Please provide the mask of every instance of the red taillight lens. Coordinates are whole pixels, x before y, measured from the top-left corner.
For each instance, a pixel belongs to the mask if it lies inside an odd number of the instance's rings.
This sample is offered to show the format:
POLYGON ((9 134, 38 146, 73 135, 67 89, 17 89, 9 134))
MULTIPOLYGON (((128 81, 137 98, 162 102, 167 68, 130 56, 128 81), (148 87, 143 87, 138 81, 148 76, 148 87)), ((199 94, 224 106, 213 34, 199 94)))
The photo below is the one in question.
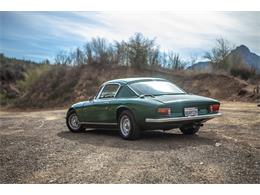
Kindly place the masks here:
POLYGON ((214 104, 209 106, 209 111, 212 112, 218 112, 219 110, 220 104, 214 104))
POLYGON ((171 109, 169 108, 158 108, 158 110, 157 110, 159 114, 166 115, 170 115, 171 113, 171 109))

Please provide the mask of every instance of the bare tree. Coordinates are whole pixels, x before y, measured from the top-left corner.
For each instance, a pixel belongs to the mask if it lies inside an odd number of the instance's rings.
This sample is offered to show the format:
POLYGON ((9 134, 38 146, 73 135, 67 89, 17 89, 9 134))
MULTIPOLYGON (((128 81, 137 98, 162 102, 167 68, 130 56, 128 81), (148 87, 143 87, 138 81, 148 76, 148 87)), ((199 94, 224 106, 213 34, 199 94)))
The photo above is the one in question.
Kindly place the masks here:
POLYGON ((168 57, 166 52, 164 51, 162 52, 160 52, 159 57, 159 62, 160 66, 161 66, 165 68, 169 68, 168 65, 168 58, 167 60, 168 57))
POLYGON ((129 59, 130 63, 132 66, 140 69, 146 67, 148 64, 148 52, 153 48, 155 44, 154 45, 155 40, 154 39, 152 40, 146 38, 140 33, 136 33, 132 38, 131 36, 128 43, 129 53, 129 59))
POLYGON ((50 63, 49 59, 46 59, 42 61, 42 64, 50 65, 50 63))
POLYGON ((109 43, 108 47, 107 48, 107 60, 106 58, 107 62, 105 63, 110 64, 118 64, 117 57, 117 55, 115 47, 114 48, 113 44, 109 43))
POLYGON ((128 45, 125 41, 121 41, 121 42, 116 41, 115 43, 116 53, 116 62, 121 65, 125 65, 128 66, 129 64, 129 49, 128 45))
POLYGON ((58 52, 55 58, 55 64, 60 65, 70 65, 72 61, 71 57, 70 57, 69 53, 64 50, 62 50, 58 52))
POLYGON ((93 58, 91 44, 90 43, 86 43, 85 45, 85 49, 86 61, 88 65, 93 64, 94 59, 93 58))
POLYGON ((75 51, 75 52, 72 53, 71 56, 73 63, 73 65, 79 66, 77 65, 83 65, 85 63, 85 59, 83 51, 79 48, 78 47, 75 51))
POLYGON ((182 59, 181 61, 180 55, 171 51, 169 52, 168 53, 168 67, 174 70, 180 70, 184 69, 185 65, 185 63, 182 59))
POLYGON ((212 48, 210 52, 206 52, 204 56, 206 59, 210 60, 211 63, 214 69, 219 69, 226 70, 229 68, 228 57, 232 49, 233 49, 229 41, 225 39, 221 38, 217 39, 216 40, 216 45, 212 48))
POLYGON ((160 46, 156 44, 155 39, 150 39, 145 37, 140 33, 136 33, 125 42, 125 41, 110 43, 106 39, 98 37, 92 39, 84 45, 84 50, 77 48, 73 53, 69 54, 66 52, 62 51, 58 53, 55 60, 57 64, 71 64, 75 65, 90 64, 111 64, 130 65, 139 69, 147 67, 158 67, 171 68, 177 70, 183 69, 186 64, 180 57, 180 55, 172 52, 168 52, 168 53, 160 51, 160 46))
POLYGON ((159 46, 155 46, 153 47, 149 47, 148 50, 148 55, 147 53, 148 57, 148 65, 155 67, 153 66, 159 66, 159 55, 160 53, 159 46))
POLYGON ((98 37, 96 38, 92 38, 92 40, 85 45, 85 53, 88 65, 89 64, 110 64, 111 62, 110 60, 115 58, 112 57, 108 55, 110 55, 114 52, 113 49, 112 45, 108 43, 106 39, 98 37))
POLYGON ((96 37, 98 38, 93 38, 91 42, 92 46, 92 50, 94 55, 94 60, 95 58, 96 63, 100 64, 104 64, 107 63, 107 41, 103 38, 96 37))

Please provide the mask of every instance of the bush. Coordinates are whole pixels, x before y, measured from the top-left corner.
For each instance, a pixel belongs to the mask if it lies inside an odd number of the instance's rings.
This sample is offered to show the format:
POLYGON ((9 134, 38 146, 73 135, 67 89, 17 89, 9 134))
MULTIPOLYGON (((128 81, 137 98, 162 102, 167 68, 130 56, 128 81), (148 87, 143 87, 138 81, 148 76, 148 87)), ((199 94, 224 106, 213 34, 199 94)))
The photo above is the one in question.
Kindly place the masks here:
POLYGON ((31 85, 38 79, 39 79, 41 75, 49 70, 50 70, 50 65, 39 65, 32 68, 28 69, 24 75, 24 79, 20 80, 17 81, 17 85, 20 90, 24 92, 28 90, 31 85))
POLYGON ((255 77, 256 73, 257 72, 253 69, 246 67, 242 66, 244 67, 232 67, 230 71, 230 73, 232 76, 239 77, 242 79, 247 80, 250 78, 255 77))

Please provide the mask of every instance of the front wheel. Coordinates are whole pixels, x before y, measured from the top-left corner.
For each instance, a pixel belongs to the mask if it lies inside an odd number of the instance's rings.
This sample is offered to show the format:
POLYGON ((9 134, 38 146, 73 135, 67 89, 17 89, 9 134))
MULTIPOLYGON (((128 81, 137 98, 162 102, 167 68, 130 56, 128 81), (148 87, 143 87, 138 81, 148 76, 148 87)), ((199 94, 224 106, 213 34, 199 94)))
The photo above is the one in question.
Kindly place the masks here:
POLYGON ((73 110, 72 110, 67 113, 66 122, 67 126, 71 132, 81 132, 85 130, 85 127, 84 129, 83 125, 80 124, 78 117, 75 111, 73 110))
POLYGON ((133 115, 130 111, 126 110, 121 113, 119 117, 119 129, 121 137, 125 139, 131 140, 138 139, 140 135, 140 131, 138 126, 133 115))
POLYGON ((190 135, 196 134, 199 130, 200 128, 200 126, 196 125, 188 125, 180 127, 180 129, 183 134, 190 135))

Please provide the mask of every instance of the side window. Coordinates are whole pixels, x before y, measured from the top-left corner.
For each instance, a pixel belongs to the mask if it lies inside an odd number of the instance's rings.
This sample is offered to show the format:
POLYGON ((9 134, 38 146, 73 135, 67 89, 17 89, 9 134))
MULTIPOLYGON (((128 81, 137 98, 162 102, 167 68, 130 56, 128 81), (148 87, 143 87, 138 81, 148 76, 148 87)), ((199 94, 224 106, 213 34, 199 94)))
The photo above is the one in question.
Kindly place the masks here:
POLYGON ((133 91, 128 88, 128 86, 124 86, 122 87, 121 87, 120 91, 118 93, 117 98, 127 98, 136 97, 136 95, 133 91))
POLYGON ((120 86, 117 84, 109 84, 104 87, 102 92, 101 93, 99 98, 101 99, 106 98, 111 98, 115 97, 116 94, 120 86))

